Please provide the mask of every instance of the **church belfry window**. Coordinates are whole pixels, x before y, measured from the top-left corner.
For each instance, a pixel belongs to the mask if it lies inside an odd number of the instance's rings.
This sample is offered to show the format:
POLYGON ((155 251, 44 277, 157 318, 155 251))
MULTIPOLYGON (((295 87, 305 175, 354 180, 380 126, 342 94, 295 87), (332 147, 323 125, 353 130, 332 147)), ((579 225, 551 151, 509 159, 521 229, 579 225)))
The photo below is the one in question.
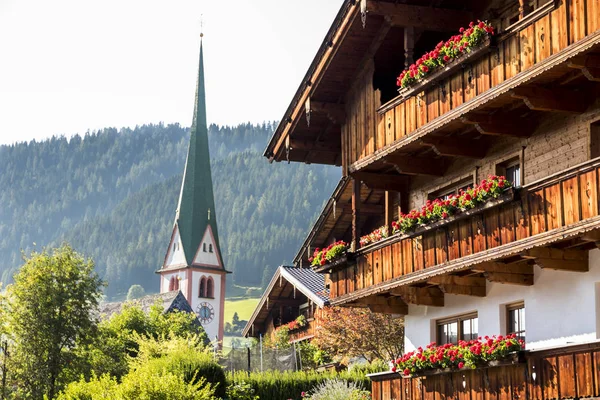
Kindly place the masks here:
POLYGON ((199 288, 199 294, 198 296, 202 298, 207 297, 206 295, 207 281, 206 277, 203 276, 200 281, 199 288))
POLYGON ((213 277, 209 277, 207 281, 207 285, 206 296, 208 298, 214 298, 214 282, 212 278, 213 277))
POLYGON ((203 243, 203 252, 207 252, 207 248, 206 243, 203 243))
POLYGON ((212 244, 209 244, 209 252, 212 253, 213 253, 213 248, 212 244))

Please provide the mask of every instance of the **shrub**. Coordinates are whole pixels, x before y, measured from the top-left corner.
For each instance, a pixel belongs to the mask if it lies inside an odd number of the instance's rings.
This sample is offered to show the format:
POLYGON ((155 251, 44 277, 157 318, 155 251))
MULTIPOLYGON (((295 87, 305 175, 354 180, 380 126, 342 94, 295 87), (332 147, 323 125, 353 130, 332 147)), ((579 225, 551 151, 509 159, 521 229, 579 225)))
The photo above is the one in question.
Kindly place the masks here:
POLYGON ((260 400, 284 400, 288 399, 297 400, 301 400, 301 393, 308 392, 327 380, 337 378, 345 380, 343 381, 355 382, 362 387, 370 388, 370 381, 362 371, 355 371, 337 373, 333 372, 303 372, 305 371, 291 372, 267 371, 261 373, 255 372, 249 374, 244 371, 240 371, 233 374, 228 374, 228 380, 232 386, 236 382, 243 382, 251 386, 260 400))
POLYGON ((227 400, 260 400, 259 396, 256 395, 254 390, 251 385, 245 382, 241 382, 232 384, 227 387, 227 400))
POLYGON ((147 370, 155 376, 165 372, 182 378, 185 383, 194 385, 201 381, 210 384, 214 389, 215 395, 221 398, 225 396, 227 384, 224 371, 215 361, 210 349, 204 347, 201 337, 192 335, 187 338, 173 337, 167 340, 161 339, 138 338, 139 350, 138 357, 132 361, 132 367, 137 371, 147 370))
POLYGON ((363 400, 370 399, 370 392, 364 390, 364 388, 359 384, 339 379, 331 379, 320 384, 303 397, 312 400, 363 400))

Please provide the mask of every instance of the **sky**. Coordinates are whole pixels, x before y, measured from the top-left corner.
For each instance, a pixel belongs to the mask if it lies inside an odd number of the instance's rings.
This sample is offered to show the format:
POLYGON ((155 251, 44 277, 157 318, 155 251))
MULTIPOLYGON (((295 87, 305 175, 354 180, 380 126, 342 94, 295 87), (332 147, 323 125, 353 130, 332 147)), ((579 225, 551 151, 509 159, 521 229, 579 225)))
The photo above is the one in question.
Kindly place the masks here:
POLYGON ((179 123, 186 127, 191 124, 198 63, 200 25, 203 20, 208 122, 225 125, 281 119, 344 0, 52 0, 0 0, 0 144, 42 139, 57 135, 69 136, 107 127, 131 127, 147 123, 179 123))

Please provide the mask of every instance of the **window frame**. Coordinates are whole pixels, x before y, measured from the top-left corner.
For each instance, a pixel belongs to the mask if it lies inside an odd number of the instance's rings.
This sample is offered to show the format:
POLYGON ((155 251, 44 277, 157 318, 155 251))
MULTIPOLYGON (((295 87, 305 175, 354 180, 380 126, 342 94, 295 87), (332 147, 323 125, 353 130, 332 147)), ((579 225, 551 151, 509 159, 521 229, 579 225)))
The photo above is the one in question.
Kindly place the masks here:
MULTIPOLYGON (((455 316, 435 320, 435 339, 436 344, 441 345, 441 340, 440 327, 450 324, 455 323, 457 324, 457 342, 465 339, 462 325, 464 321, 476 319, 478 325, 478 312, 476 311, 474 312, 468 313, 455 316)), ((478 337, 479 329, 476 330, 478 331, 474 337, 478 337)))
POLYGON ((523 310, 523 315, 525 312, 525 301, 517 301, 519 302, 510 303, 505 306, 506 318, 506 334, 508 335, 515 334, 519 339, 526 340, 527 335, 526 320, 523 327, 519 326, 523 330, 513 331, 511 321, 512 323, 512 312, 519 310, 523 310))
POLYGON ((427 193, 427 200, 444 199, 453 194, 458 195, 461 189, 465 190, 469 187, 473 188, 475 184, 474 174, 470 174, 472 175, 465 176, 460 179, 455 180, 453 183, 438 187, 434 190, 427 193))
MULTIPOLYGON (((514 187, 524 187, 524 173, 523 150, 521 152, 514 154, 496 163, 496 175, 504 176, 509 181, 507 174, 507 169, 511 168, 518 165, 519 167, 519 185, 514 187)), ((511 184, 515 184, 512 181, 511 184)))

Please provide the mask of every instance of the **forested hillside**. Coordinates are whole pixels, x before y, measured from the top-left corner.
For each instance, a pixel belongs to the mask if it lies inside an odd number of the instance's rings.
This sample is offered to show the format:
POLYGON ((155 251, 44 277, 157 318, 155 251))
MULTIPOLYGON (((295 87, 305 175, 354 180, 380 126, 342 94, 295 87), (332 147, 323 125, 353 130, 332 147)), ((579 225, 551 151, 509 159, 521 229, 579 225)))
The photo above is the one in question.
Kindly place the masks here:
MULTIPOLYGON (((139 283, 149 292, 158 291, 158 278, 154 273, 161 265, 171 232, 187 147, 188 130, 177 125, 146 125, 131 129, 108 129, 71 138, 57 137, 41 142, 32 142, 0 147, 0 269, 2 281, 9 282, 12 274, 21 263, 20 252, 68 241, 78 250, 94 258, 99 272, 109 283, 106 294, 111 297, 123 294, 132 284, 139 283)), ((339 169, 295 164, 287 165, 270 165, 260 154, 275 125, 271 123, 255 126, 246 124, 235 127, 211 126, 209 134, 218 221, 226 267, 235 273, 229 279, 241 286, 259 286, 269 279, 276 266, 291 259, 339 177, 339 169)))

